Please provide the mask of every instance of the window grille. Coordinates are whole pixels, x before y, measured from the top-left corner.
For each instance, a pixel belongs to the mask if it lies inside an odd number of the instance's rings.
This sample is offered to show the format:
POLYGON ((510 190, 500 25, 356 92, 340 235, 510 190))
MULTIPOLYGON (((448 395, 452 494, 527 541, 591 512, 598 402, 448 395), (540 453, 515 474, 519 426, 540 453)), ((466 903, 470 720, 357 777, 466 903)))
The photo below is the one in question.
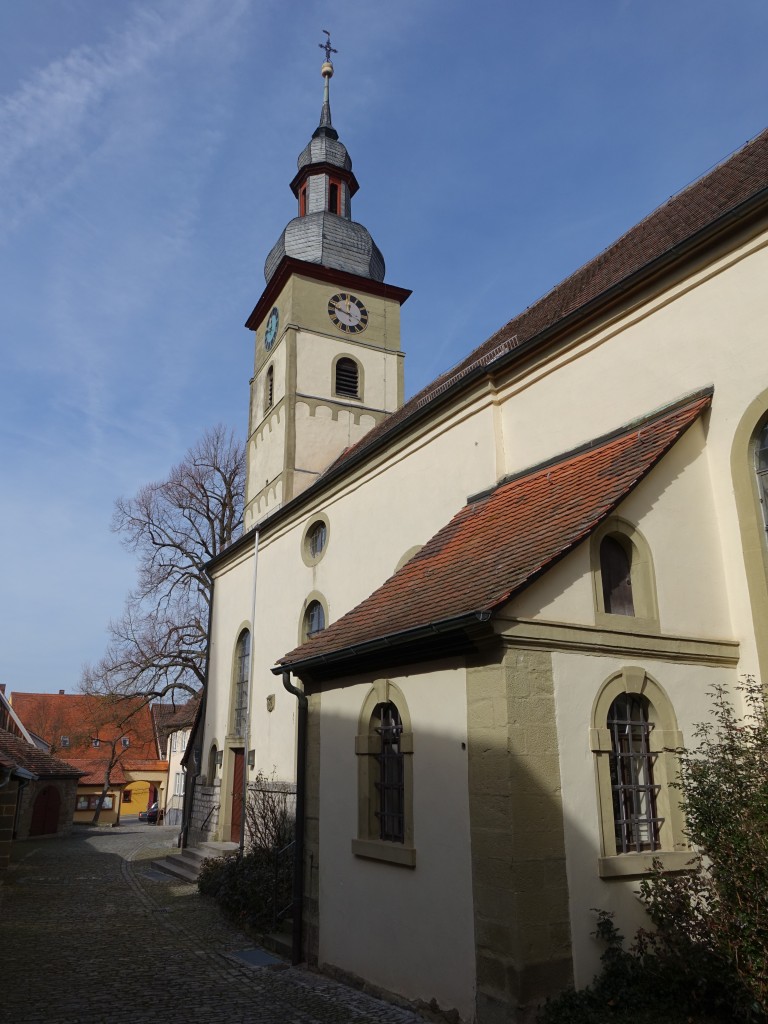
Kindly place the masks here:
POLYGON ((359 383, 359 376, 357 363, 352 359, 345 357, 338 360, 335 371, 335 388, 336 394, 349 397, 358 397, 359 383))
POLYGON ((404 800, 405 796, 404 773, 404 756, 401 749, 402 721, 396 707, 392 702, 377 705, 374 712, 375 732, 381 737, 381 752, 375 756, 379 766, 379 778, 375 784, 378 798, 378 808, 375 812, 379 822, 379 837, 383 840, 403 843, 405 836, 404 800))
POLYGON ((243 736, 246 720, 248 696, 248 688, 250 657, 250 631, 244 630, 239 639, 236 654, 236 668, 235 699, 233 731, 237 736, 243 736))
POLYGON ((635 615, 632 587, 630 554, 619 540, 611 536, 605 536, 600 545, 600 562, 604 607, 606 613, 631 616, 635 615))
POLYGON ((617 853, 639 852, 660 849, 660 827, 664 820, 657 815, 657 795, 660 787, 654 784, 653 773, 656 756, 651 752, 649 740, 653 726, 648 719, 648 700, 637 694, 622 694, 613 701, 608 713, 607 726, 611 736, 610 770, 617 853))

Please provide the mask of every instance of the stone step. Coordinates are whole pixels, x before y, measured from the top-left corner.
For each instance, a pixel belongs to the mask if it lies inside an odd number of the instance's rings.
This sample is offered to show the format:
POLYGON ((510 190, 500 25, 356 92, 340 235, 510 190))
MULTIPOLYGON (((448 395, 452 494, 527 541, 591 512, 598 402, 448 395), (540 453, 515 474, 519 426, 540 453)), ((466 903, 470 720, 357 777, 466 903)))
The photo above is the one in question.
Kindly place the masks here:
POLYGON ((196 882, 204 860, 210 858, 231 855, 237 852, 239 848, 238 844, 225 842, 206 841, 198 847, 188 847, 159 860, 154 860, 151 865, 160 871, 189 882, 196 882))

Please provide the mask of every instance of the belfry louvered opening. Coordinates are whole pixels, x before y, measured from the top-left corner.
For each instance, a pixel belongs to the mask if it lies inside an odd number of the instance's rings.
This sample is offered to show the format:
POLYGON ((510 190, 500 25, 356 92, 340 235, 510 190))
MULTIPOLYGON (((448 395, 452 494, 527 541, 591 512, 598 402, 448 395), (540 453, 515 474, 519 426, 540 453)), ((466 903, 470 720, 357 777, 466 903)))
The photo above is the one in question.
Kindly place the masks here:
POLYGON ((335 377, 335 393, 340 396, 359 398, 359 372, 357 363, 352 359, 344 357, 336 362, 335 377))

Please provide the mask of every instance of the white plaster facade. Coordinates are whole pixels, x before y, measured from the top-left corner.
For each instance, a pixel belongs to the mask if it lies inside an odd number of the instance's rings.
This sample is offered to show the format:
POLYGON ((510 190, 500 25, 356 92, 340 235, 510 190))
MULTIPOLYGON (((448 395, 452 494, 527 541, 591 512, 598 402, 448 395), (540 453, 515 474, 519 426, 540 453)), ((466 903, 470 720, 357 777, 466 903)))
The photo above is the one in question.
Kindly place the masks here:
MULTIPOLYGON (((588 538, 498 612, 495 628, 509 646, 547 652, 551 666, 556 742, 552 750, 560 805, 570 934, 565 940, 576 985, 587 984, 599 963, 590 907, 612 910, 625 933, 641 923, 636 877, 602 878, 596 762, 589 740, 594 702, 606 679, 628 667, 639 666, 663 688, 685 741, 708 712, 708 689, 716 682, 733 688, 744 673, 758 676, 767 638, 757 625, 755 566, 744 555, 744 516, 759 521, 760 509, 733 474, 740 459, 751 474, 749 445, 733 452, 768 413, 768 211, 763 207, 732 232, 677 260, 524 356, 477 376, 398 430, 384 443, 288 502, 278 486, 250 517, 259 523, 258 550, 252 533, 212 566, 215 588, 202 757, 205 766, 212 745, 224 754, 217 778, 222 798, 215 838, 226 839, 231 815, 231 750, 244 740, 231 734, 235 646, 243 628, 252 631, 248 741, 258 770, 294 780, 297 703, 272 672, 276 662, 300 643, 308 600, 322 598, 328 622, 336 622, 392 576, 407 551, 428 541, 467 501, 468 497, 703 388, 714 387, 711 410, 702 416, 614 511, 640 532, 652 556, 658 621, 651 630, 600 617, 588 538), (325 552, 310 565, 301 552, 307 527, 321 514, 328 525, 325 552)), ((317 960, 408 998, 459 1010, 462 1020, 482 1022, 483 942, 478 936, 477 888, 485 883, 473 861, 473 808, 468 775, 468 712, 472 690, 463 661, 355 673, 354 666, 317 684, 319 715, 314 762, 319 817, 315 952, 317 960), (396 682, 407 702, 413 730, 413 813, 415 868, 384 863, 354 854, 358 801, 355 738, 361 708, 376 676, 396 682)), ((401 400, 398 303, 367 301, 387 323, 385 342, 369 349, 317 329, 334 283, 304 281, 291 375, 279 344, 274 351, 274 410, 260 420, 261 382, 265 368, 256 327, 257 369, 250 423, 263 448, 250 456, 251 499, 282 471, 289 396, 296 397, 294 435, 311 472, 320 472, 380 419, 339 415, 329 393, 333 358, 348 352, 364 366, 365 406, 393 410, 401 400)), ((515 715, 509 705, 491 702, 492 715, 515 715)))

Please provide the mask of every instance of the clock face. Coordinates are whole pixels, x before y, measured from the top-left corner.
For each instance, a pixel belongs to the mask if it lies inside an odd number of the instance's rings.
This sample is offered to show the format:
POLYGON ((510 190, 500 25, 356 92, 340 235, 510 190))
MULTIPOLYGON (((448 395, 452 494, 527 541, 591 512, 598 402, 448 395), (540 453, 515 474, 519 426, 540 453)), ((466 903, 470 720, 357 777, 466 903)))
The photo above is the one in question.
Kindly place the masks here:
POLYGON ((279 315, 277 307, 273 307, 266 324, 264 339, 265 349, 270 350, 273 345, 277 335, 279 320, 279 315))
POLYGON ((352 294, 341 292, 332 296, 328 303, 328 315, 335 326, 340 330, 346 333, 353 334, 360 333, 366 329, 369 316, 368 311, 362 302, 352 294))

